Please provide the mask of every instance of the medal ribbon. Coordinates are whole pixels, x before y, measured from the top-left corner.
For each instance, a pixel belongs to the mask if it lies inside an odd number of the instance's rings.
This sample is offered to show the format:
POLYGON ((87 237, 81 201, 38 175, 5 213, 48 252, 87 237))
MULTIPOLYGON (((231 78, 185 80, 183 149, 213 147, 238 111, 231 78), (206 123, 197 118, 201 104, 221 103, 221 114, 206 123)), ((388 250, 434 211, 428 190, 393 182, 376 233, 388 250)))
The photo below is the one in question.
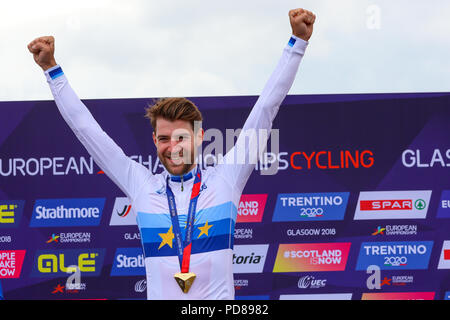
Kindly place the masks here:
POLYGON ((176 242, 177 252, 182 273, 188 273, 189 271, 190 260, 192 241, 192 236, 194 228, 194 222, 198 197, 200 192, 201 180, 201 171, 199 167, 197 167, 197 172, 195 175, 194 184, 192 189, 187 220, 186 233, 185 239, 183 244, 175 201, 175 197, 169 185, 169 175, 167 178, 166 191, 172 224, 176 242))

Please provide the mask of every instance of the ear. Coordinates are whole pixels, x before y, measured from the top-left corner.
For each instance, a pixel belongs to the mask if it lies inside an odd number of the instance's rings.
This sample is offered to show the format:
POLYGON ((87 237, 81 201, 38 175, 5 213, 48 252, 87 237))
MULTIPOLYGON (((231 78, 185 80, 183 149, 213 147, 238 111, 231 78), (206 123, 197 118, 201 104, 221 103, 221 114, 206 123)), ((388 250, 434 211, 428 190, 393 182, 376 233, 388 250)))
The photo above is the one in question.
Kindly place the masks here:
POLYGON ((154 130, 152 135, 153 141, 156 147, 157 147, 157 143, 155 131, 154 130))
POLYGON ((202 142, 203 144, 204 136, 204 132, 203 128, 201 128, 197 130, 197 133, 195 138, 196 146, 197 147, 201 146, 202 142))

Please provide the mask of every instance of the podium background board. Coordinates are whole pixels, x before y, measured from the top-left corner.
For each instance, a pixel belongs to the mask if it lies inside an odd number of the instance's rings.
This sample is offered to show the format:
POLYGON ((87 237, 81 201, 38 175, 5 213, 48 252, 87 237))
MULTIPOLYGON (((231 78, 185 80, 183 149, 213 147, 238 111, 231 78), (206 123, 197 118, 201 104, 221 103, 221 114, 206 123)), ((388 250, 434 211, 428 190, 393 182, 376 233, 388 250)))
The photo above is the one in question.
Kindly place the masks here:
MULTIPOLYGON (((411 94, 305 95, 287 96, 272 127, 279 130, 279 172, 275 175, 260 175, 262 163, 258 163, 243 192, 235 231, 233 261, 236 299, 448 299, 450 287, 450 93, 411 94), (366 271, 373 264, 380 268, 380 289, 367 287, 375 273, 366 271)), ((134 223, 133 213, 124 195, 92 160, 60 115, 53 101, 0 102, 0 280, 5 299, 146 299, 146 284, 139 231, 134 223), (51 211, 42 209, 50 207, 62 211, 66 208, 77 208, 84 219, 53 219, 51 211), (66 285, 71 265, 79 266, 80 284, 72 287, 66 285)), ((83 100, 104 131, 131 157, 157 174, 162 170, 155 153, 149 121, 144 118, 144 109, 153 99, 83 100)), ((191 97, 204 115, 203 127, 219 129, 225 138, 226 129, 240 129, 258 97, 252 96, 230 97, 191 97)), ((269 142, 268 159, 272 159, 269 142)))

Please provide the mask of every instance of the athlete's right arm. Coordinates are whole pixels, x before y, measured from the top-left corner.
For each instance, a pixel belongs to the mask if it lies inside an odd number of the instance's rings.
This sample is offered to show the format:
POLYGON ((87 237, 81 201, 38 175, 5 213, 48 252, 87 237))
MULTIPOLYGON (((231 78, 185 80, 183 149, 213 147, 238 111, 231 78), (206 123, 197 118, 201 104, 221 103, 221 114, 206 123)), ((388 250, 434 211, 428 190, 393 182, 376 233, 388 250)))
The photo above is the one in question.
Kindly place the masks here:
POLYGON ((143 166, 127 157, 119 146, 103 131, 90 112, 78 97, 70 86, 66 77, 62 71, 61 67, 57 64, 54 58, 54 37, 42 37, 34 40, 28 45, 28 49, 33 55, 34 59, 39 66, 43 69, 58 108, 62 116, 80 141, 97 164, 118 187, 133 201, 148 176, 149 171, 143 166))

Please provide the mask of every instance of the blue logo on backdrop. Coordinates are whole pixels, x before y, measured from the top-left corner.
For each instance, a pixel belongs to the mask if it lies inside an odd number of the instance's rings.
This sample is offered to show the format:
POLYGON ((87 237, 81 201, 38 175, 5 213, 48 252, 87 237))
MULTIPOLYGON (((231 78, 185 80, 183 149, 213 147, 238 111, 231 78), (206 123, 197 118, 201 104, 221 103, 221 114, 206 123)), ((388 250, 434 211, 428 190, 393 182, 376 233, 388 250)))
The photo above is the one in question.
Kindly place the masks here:
POLYGON ((420 241, 416 242, 365 242, 361 244, 356 270, 367 270, 367 267, 371 265, 377 265, 383 270, 400 270, 423 269, 427 269, 433 245, 433 241, 420 241))
POLYGON ((307 193, 285 194, 278 194, 277 200, 273 217, 273 221, 320 221, 343 220, 344 218, 349 196, 349 192, 337 192, 333 193, 307 193))
POLYGON ((444 300, 450 300, 450 291, 448 291, 445 293, 444 300))
POLYGON ((443 190, 441 196, 440 203, 439 201, 439 206, 437 214, 437 218, 450 218, 450 190, 443 190))
POLYGON ((31 220, 30 227, 50 227, 73 226, 99 226, 105 202, 105 198, 85 198, 83 199, 39 199, 35 201, 31 220))
POLYGON ((133 248, 117 248, 115 254, 113 266, 111 270, 111 276, 141 276, 145 275, 145 268, 143 251, 142 247, 135 247, 133 248))

